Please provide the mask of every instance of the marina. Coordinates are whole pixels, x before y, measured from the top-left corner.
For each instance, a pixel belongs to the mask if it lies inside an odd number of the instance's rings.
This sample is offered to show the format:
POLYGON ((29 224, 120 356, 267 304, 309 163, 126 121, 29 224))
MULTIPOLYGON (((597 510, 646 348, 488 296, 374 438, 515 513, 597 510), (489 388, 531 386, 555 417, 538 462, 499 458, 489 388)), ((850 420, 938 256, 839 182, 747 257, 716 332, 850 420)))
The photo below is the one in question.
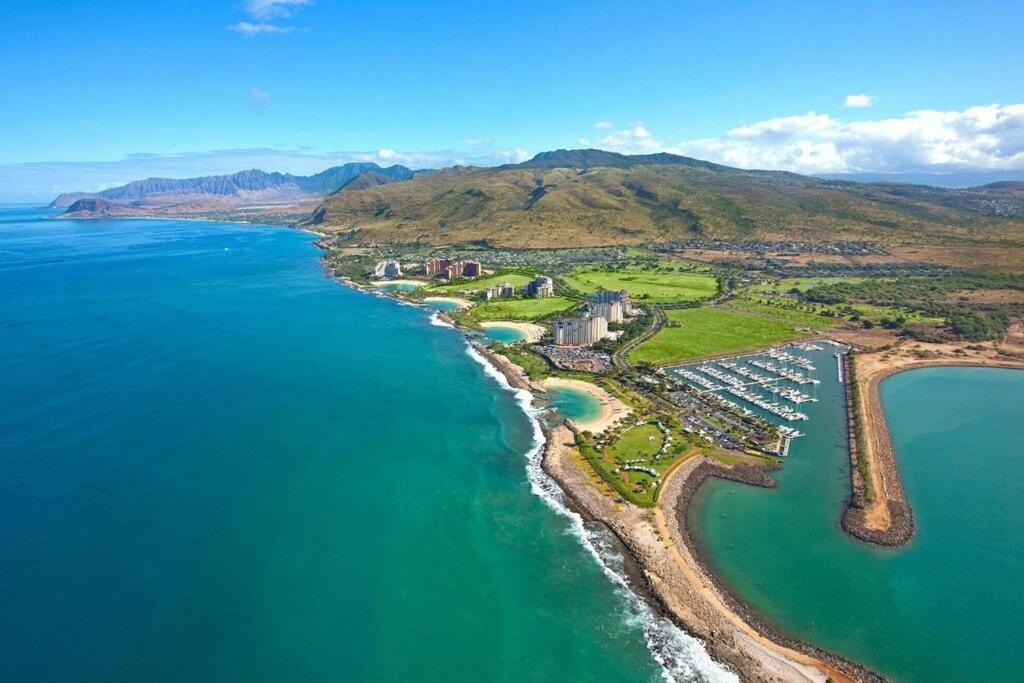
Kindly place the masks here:
POLYGON ((788 454, 790 443, 804 434, 793 428, 792 423, 808 420, 810 416, 798 406, 819 401, 816 388, 821 384, 816 363, 820 364, 823 351, 829 346, 836 348, 834 355, 839 361, 840 382, 842 379, 842 357, 848 350, 848 346, 829 340, 816 342, 795 343, 757 353, 686 364, 663 369, 666 374, 687 385, 701 397, 713 398, 718 405, 747 416, 755 416, 769 421, 778 431, 778 446, 774 449, 780 457, 788 454))

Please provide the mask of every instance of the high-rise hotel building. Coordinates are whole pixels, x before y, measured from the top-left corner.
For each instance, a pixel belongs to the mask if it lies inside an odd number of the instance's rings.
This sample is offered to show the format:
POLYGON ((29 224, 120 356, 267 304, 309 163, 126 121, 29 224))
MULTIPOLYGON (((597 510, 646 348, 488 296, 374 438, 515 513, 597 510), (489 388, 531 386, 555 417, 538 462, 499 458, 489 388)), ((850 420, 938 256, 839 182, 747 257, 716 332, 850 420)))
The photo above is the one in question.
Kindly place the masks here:
POLYGON ((578 317, 556 320, 552 325, 553 340, 555 345, 564 346, 587 346, 607 336, 608 332, 608 323, 605 318, 596 316, 590 317, 578 317))

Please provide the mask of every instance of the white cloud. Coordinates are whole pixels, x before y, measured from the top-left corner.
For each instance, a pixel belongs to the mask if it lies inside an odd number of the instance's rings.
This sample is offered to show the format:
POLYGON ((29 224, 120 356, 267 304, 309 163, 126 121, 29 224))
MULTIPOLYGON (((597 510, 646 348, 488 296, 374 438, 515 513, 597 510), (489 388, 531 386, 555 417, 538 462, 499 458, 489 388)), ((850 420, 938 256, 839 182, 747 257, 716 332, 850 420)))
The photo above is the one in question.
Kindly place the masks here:
POLYGON ((606 121, 598 121, 594 124, 594 128, 599 129, 611 129, 614 125, 613 123, 606 121))
POLYGON ((664 146, 660 141, 652 137, 649 131, 641 125, 637 125, 611 133, 600 141, 598 147, 628 154, 643 154, 660 151, 664 146))
POLYGON ((665 151, 744 168, 777 169, 805 173, 848 172, 941 172, 975 170, 1007 170, 1024 169, 1024 104, 1002 106, 994 104, 947 112, 931 110, 911 111, 899 117, 869 121, 846 122, 826 114, 810 113, 772 119, 733 129, 718 137, 688 140, 672 144, 662 142, 640 125, 612 133, 599 142, 600 148, 631 154, 665 151))
POLYGON ((250 98, 253 104, 258 105, 269 105, 272 100, 271 96, 265 91, 259 88, 253 87, 250 92, 250 98))
POLYGON ((310 0, 248 0, 245 6, 246 12, 255 18, 260 19, 267 19, 292 16, 299 8, 310 4, 310 0))
POLYGON ((876 102, 877 97, 863 93, 861 94, 852 94, 845 97, 844 106, 850 108, 870 108, 876 102))
POLYGON ((308 29, 271 23, 267 20, 291 17, 299 9, 310 4, 310 0, 247 0, 245 7, 245 12, 256 21, 241 21, 226 28, 247 37, 252 37, 257 35, 284 34, 308 29))
POLYGON ((484 146, 493 144, 493 139, 478 137, 469 137, 464 139, 465 143, 472 146, 484 146))
POLYGON ((242 21, 227 27, 228 29, 241 34, 246 37, 250 37, 262 34, 277 34, 290 33, 297 30, 295 27, 283 26, 267 23, 254 23, 242 21))

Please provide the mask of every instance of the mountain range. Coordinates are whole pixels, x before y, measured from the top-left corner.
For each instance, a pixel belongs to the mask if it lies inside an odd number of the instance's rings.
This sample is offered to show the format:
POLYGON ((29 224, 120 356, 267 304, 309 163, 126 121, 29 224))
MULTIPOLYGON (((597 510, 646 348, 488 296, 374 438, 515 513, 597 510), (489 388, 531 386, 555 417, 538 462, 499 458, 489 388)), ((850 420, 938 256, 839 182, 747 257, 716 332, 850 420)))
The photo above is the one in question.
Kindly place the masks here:
POLYGON ((415 172, 400 165, 383 168, 371 163, 351 163, 310 176, 253 171, 183 180, 149 179, 96 193, 65 193, 52 202, 72 216, 162 215, 243 216, 265 221, 271 212, 279 222, 303 223, 326 233, 344 233, 359 242, 420 242, 434 244, 475 241, 513 247, 588 246, 695 240, 795 240, 817 242, 865 240, 891 244, 917 244, 1024 249, 1024 182, 1005 181, 964 189, 896 183, 866 183, 804 176, 782 171, 744 170, 672 154, 624 155, 598 149, 544 151, 526 162, 486 168, 461 167, 415 172))
POLYGON ((671 154, 625 155, 597 150, 561 150, 542 153, 527 162, 489 168, 450 168, 415 176, 412 180, 328 196, 313 214, 312 222, 325 232, 357 231, 359 242, 425 242, 438 244, 481 239, 497 245, 527 247, 607 245, 697 239, 790 239, 821 242, 856 239, 890 242, 979 242, 1024 241, 1024 183, 1004 182, 965 190, 895 183, 873 184, 815 178, 787 172, 744 170, 671 154))
POLYGON ((121 208, 127 210, 180 208, 184 210, 227 209, 256 204, 291 204, 318 200, 332 193, 343 190, 350 184, 359 189, 412 178, 414 174, 410 169, 399 165, 383 168, 374 163, 347 163, 310 176, 303 176, 258 170, 248 170, 231 174, 184 179, 152 178, 133 182, 94 193, 76 192, 61 194, 49 204, 53 208, 70 208, 82 199, 102 201, 79 204, 75 211, 87 212, 98 206, 109 212, 116 212, 121 208))

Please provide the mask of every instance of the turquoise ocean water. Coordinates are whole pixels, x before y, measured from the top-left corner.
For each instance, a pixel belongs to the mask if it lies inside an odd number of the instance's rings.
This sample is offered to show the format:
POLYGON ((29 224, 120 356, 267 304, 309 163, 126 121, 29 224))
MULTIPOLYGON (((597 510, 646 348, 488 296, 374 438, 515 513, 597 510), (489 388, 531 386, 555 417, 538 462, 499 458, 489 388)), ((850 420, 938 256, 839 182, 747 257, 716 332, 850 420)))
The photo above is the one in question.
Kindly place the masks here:
POLYGON ((428 311, 348 289, 323 277, 312 235, 281 229, 180 221, 47 221, 39 211, 0 210, 0 666, 1 681, 357 681, 556 680, 589 681, 730 680, 698 643, 659 618, 624 588, 620 565, 607 539, 561 507, 559 493, 537 467, 537 429, 523 408, 527 397, 510 392, 471 355, 458 331, 435 324, 428 311))
POLYGON ((929 368, 898 374, 882 382, 881 393, 908 499, 914 509, 919 532, 908 547, 893 550, 867 546, 845 535, 837 525, 849 490, 842 395, 829 351, 815 357, 822 383, 814 392, 821 402, 800 405, 811 419, 796 426, 808 434, 794 442, 775 490, 764 490, 716 480, 703 488, 693 516, 700 540, 711 555, 713 565, 748 603, 792 634, 872 666, 898 682, 1024 681, 1020 616, 1024 611, 1024 497, 1020 496, 1024 478, 1024 371, 978 368, 929 368))

